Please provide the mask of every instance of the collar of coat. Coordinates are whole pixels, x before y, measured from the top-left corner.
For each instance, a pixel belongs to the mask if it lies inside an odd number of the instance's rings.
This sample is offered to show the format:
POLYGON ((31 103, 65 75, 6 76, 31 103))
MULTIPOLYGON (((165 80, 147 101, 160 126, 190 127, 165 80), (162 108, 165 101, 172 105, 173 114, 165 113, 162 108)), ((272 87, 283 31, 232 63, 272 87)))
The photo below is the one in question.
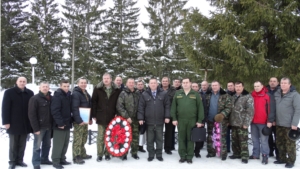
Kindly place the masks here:
MULTIPOLYGON (((104 89, 104 84, 102 80, 101 82, 97 84, 96 88, 99 89, 104 89)), ((118 88, 114 82, 111 82, 111 86, 113 90, 118 89, 118 88)))
MULTIPOLYGON (((169 83, 168 88, 168 90, 172 89, 170 90, 176 90, 173 85, 172 87, 169 83)), ((163 89, 162 83, 161 85, 160 83, 159 88, 163 89)))
MULTIPOLYGON (((22 91, 20 88, 16 86, 15 86, 14 90, 15 89, 17 93, 21 93, 22 91)), ((28 89, 25 87, 24 86, 24 91, 22 92, 24 92, 28 93, 28 89)))
MULTIPOLYGON (((227 94, 226 91, 224 91, 221 87, 219 93, 220 95, 224 95, 227 94)), ((214 92, 211 90, 207 90, 206 95, 211 94, 214 92)))
POLYGON ((250 93, 244 89, 241 94, 242 95, 248 95, 250 93))
POLYGON ((131 91, 129 88, 125 87, 123 91, 125 91, 127 93, 136 93, 137 91, 136 87, 135 89, 134 87, 134 91, 131 91))
MULTIPOLYGON (((158 87, 156 90, 156 96, 159 95, 160 92, 164 92, 163 91, 162 89, 158 87)), ((146 90, 147 93, 151 96, 152 96, 152 93, 150 88, 149 86, 146 90)))

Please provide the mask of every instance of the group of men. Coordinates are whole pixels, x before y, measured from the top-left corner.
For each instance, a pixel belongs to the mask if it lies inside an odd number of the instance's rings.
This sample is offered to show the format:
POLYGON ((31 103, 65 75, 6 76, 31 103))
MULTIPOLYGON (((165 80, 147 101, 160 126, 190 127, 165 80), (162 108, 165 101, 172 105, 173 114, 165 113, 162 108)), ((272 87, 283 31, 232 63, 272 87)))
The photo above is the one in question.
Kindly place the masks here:
MULTIPOLYGON (((32 163, 35 169, 39 169, 41 164, 50 165, 58 169, 63 169, 63 165, 67 165, 71 163, 66 161, 66 154, 68 147, 70 134, 70 130, 74 125, 73 154, 73 162, 77 164, 84 164, 87 159, 91 160, 92 156, 87 154, 84 146, 87 140, 88 124, 92 124, 94 120, 98 126, 97 147, 97 161, 110 160, 110 154, 106 151, 104 138, 106 129, 111 120, 117 115, 124 117, 131 126, 132 130, 131 155, 133 159, 139 160, 138 151, 146 152, 143 148, 145 139, 147 143, 148 161, 158 160, 163 161, 162 153, 164 148, 165 153, 171 155, 175 147, 175 127, 178 126, 178 150, 180 158, 179 162, 191 164, 193 157, 200 158, 200 150, 203 146, 203 142, 192 142, 190 138, 192 127, 207 127, 207 158, 216 157, 216 152, 212 138, 215 121, 221 125, 221 149, 220 155, 222 160, 227 160, 227 154, 230 150, 230 140, 232 140, 232 147, 233 155, 229 156, 230 159, 241 159, 243 163, 248 163, 248 159, 259 159, 262 154, 262 163, 267 165, 269 156, 273 156, 276 148, 276 159, 275 164, 285 164, 285 168, 293 168, 296 158, 295 142, 289 139, 287 134, 290 129, 297 130, 300 116, 299 94, 291 84, 290 78, 282 78, 279 85, 277 78, 270 78, 269 86, 265 87, 259 80, 254 83, 254 90, 250 93, 245 90, 243 82, 228 82, 226 91, 222 89, 218 81, 211 82, 211 88, 207 81, 202 81, 200 90, 198 83, 192 83, 189 78, 173 80, 173 87, 168 77, 162 77, 160 86, 155 78, 150 79, 148 88, 144 89, 144 83, 140 80, 136 83, 134 78, 129 78, 124 87, 121 77, 117 77, 113 83, 112 76, 106 72, 102 77, 102 81, 95 86, 92 96, 86 91, 87 79, 79 78, 76 86, 71 94, 68 81, 62 80, 59 87, 52 97, 47 82, 40 83, 40 92, 33 96, 33 92, 25 87, 27 78, 19 77, 16 83, 16 87, 6 90, 3 98, 2 115, 3 123, 9 135, 9 169, 14 169, 16 165, 27 167, 23 160, 27 135, 34 132, 34 137, 32 163), (89 122, 83 122, 79 112, 79 108, 91 108, 91 114, 89 122), (253 145, 253 152, 249 157, 248 144, 248 130, 250 126, 253 145), (261 132, 265 126, 273 129, 276 143, 273 140, 273 136, 266 136, 261 132), (51 145, 51 137, 53 137, 52 162, 48 158, 51 145)), ((127 154, 121 156, 121 160, 127 160, 127 154)))

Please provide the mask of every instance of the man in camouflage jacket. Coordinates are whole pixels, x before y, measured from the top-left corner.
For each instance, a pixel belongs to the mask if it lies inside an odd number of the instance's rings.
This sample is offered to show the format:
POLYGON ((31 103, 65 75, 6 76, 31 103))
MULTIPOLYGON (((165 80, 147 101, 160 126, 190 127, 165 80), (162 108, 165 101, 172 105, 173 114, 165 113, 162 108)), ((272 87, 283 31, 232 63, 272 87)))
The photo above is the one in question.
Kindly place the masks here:
MULTIPOLYGON (((137 119, 137 115, 139 96, 139 91, 136 91, 138 90, 134 88, 135 83, 134 79, 130 78, 127 80, 126 87, 119 95, 116 107, 118 114, 125 118, 130 123, 132 130, 132 131, 131 154, 134 159, 138 160, 139 158, 137 154, 138 149, 139 131, 139 124, 137 119)), ((121 158, 123 161, 128 159, 127 158, 127 154, 121 158)))
POLYGON ((221 128, 221 156, 222 160, 226 160, 227 156, 227 146, 226 141, 227 127, 229 114, 231 113, 232 105, 231 96, 226 93, 221 87, 220 89, 220 85, 218 81, 214 81, 212 83, 211 82, 212 88, 211 92, 207 93, 206 94, 206 100, 207 108, 204 110, 207 110, 206 114, 207 116, 207 128, 208 132, 207 139, 207 151, 208 153, 206 157, 208 158, 217 156, 216 155, 216 151, 213 147, 212 133, 215 121, 220 123, 222 125, 221 128))
POLYGON ((241 158, 243 163, 248 163, 249 154, 248 145, 248 128, 250 125, 252 121, 254 113, 253 106, 253 99, 251 95, 244 89, 244 85, 243 82, 235 82, 235 89, 236 93, 233 97, 232 101, 233 105, 232 111, 230 115, 230 123, 232 127, 232 145, 233 155, 229 157, 231 158, 229 159, 236 159, 241 158))

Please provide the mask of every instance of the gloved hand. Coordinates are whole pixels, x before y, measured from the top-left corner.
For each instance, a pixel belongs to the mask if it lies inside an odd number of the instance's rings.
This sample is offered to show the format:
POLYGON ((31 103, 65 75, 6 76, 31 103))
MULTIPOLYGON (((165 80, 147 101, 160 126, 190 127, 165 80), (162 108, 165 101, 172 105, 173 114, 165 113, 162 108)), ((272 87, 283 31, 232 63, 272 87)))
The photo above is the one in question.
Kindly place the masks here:
POLYGON ((222 122, 225 116, 221 113, 220 113, 216 115, 215 114, 214 120, 217 122, 222 122))

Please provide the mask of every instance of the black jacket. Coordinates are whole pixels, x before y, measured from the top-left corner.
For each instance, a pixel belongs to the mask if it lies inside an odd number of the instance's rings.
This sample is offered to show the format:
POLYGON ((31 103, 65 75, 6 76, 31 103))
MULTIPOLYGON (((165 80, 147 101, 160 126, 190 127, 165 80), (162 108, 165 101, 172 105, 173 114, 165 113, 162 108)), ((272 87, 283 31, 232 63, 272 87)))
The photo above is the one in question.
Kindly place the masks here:
MULTIPOLYGON (((176 90, 173 86, 169 85, 169 87, 167 91, 166 91, 170 101, 170 106, 171 106, 173 99, 174 96, 176 92, 176 90)), ((163 90, 163 89, 162 85, 158 86, 163 90)))
POLYGON ((72 102, 71 93, 69 90, 66 94, 61 88, 60 90, 60 88, 56 90, 53 97, 52 96, 51 109, 51 113, 53 117, 53 129, 62 130, 57 127, 63 127, 64 125, 64 130, 68 130, 73 127, 72 126, 71 106, 71 100, 72 102))
POLYGON ((40 131, 42 129, 51 129, 52 127, 52 122, 53 122, 51 113, 50 109, 51 101, 52 95, 51 97, 51 92, 48 92, 49 98, 50 96, 50 101, 48 101, 44 94, 40 92, 32 97, 31 98, 29 101, 29 105, 28 114, 31 126, 34 132, 40 131))
POLYGON ((202 101, 204 109, 204 119, 202 122, 204 125, 206 121, 207 123, 208 112, 207 114, 208 110, 208 109, 206 101, 206 95, 210 94, 211 93, 211 89, 209 87, 206 92, 202 92, 204 91, 200 89, 199 92, 199 93, 201 96, 202 101))
MULTIPOLYGON (((91 108, 91 96, 87 93, 88 100, 86 97, 82 90, 82 89, 77 86, 76 86, 73 91, 72 96, 72 111, 74 122, 78 123, 76 124, 81 124, 83 121, 80 116, 79 109, 79 107, 90 108, 91 108)), ((90 119, 92 119, 91 115, 90 114, 90 119)))
POLYGON ((154 99, 152 95, 151 91, 148 87, 148 89, 140 95, 139 103, 138 108, 138 120, 145 120, 148 125, 160 125, 164 124, 164 120, 165 118, 169 118, 170 120, 170 101, 168 97, 167 92, 159 88, 157 88, 156 98, 154 99))
POLYGON ((34 95, 32 91, 26 88, 22 92, 18 87, 14 87, 5 91, 4 93, 2 105, 2 123, 3 125, 8 124, 10 124, 10 128, 6 131, 8 132, 6 133, 19 135, 20 134, 27 134, 32 132, 32 130, 28 116, 28 103, 30 98, 34 95))

